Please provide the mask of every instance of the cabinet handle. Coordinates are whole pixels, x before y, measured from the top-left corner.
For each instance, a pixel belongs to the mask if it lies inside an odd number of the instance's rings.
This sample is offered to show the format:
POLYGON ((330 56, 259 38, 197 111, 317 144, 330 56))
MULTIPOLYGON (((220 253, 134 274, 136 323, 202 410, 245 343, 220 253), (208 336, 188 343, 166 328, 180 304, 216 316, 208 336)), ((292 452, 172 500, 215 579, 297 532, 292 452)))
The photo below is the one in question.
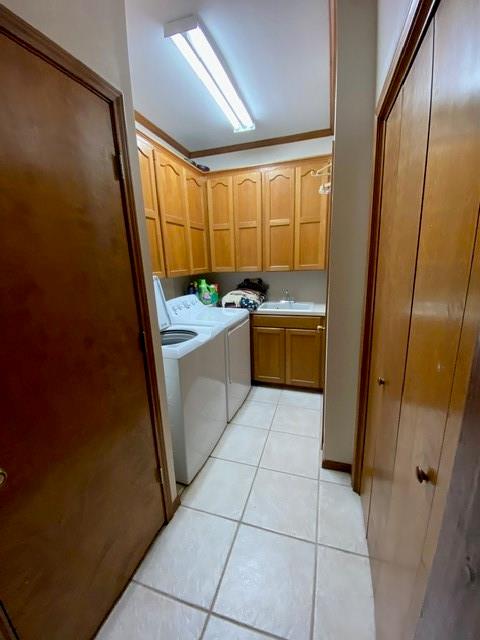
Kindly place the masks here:
POLYGON ((325 331, 325 327, 321 325, 317 325, 316 330, 318 332, 325 331))
POLYGON ((416 465, 415 471, 416 477, 419 483, 428 482, 430 482, 430 478, 428 472, 425 472, 421 467, 417 466, 416 465))
POLYGON ((5 483, 7 479, 7 473, 4 469, 0 468, 0 487, 5 484, 5 483))
POLYGON ((382 377, 378 377, 377 380, 377 384, 380 386, 384 386, 386 384, 386 380, 382 377))

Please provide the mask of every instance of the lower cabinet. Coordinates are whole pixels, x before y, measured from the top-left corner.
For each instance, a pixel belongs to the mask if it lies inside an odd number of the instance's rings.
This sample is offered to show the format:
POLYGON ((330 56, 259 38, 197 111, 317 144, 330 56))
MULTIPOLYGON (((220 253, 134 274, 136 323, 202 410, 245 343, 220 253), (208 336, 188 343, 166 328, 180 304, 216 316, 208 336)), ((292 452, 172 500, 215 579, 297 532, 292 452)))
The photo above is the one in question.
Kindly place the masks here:
POLYGON ((282 328, 266 327, 253 327, 253 376, 255 380, 264 382, 281 384, 285 382, 285 330, 282 328))
POLYGON ((324 350, 325 318, 321 316, 302 316, 254 315, 252 325, 252 345, 253 379, 259 382, 309 388, 322 389, 324 385, 324 350))

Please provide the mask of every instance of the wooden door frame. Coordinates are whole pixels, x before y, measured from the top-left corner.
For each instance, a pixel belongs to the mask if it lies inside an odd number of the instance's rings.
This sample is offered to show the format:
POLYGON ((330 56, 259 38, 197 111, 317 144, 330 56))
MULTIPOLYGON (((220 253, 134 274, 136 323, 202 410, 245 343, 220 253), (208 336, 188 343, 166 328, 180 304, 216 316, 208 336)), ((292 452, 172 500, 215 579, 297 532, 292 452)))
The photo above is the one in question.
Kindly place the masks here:
POLYGON ((417 52, 430 25, 440 0, 412 0, 410 8, 399 41, 376 107, 374 139, 373 180, 372 187, 367 277, 364 302, 364 313, 362 331, 362 349, 361 353, 359 387, 357 402, 357 420, 352 471, 352 487, 359 495, 362 490, 362 477, 366 434, 368 403, 368 393, 373 335, 375 296, 381 214, 383 170, 385 147, 386 122, 415 58, 417 52))
POLYGON ((162 430, 162 419, 152 335, 143 267, 133 188, 133 184, 128 149, 125 113, 122 93, 96 73, 39 31, 0 4, 0 33, 4 35, 57 69, 101 98, 107 103, 110 109, 115 150, 118 158, 112 158, 112 162, 118 161, 118 174, 132 275, 134 292, 140 332, 139 339, 143 344, 145 378, 151 418, 159 478, 160 495, 164 503, 167 520, 171 519, 176 507, 167 488, 169 483, 166 450, 162 430))

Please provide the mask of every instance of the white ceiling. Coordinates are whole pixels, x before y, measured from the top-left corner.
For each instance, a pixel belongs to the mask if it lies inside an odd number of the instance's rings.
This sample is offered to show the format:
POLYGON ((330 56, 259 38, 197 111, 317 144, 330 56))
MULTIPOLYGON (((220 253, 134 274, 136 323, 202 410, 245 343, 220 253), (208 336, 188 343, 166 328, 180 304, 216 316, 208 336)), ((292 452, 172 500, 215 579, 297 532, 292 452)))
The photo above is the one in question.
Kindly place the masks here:
POLYGON ((328 0, 181 0, 126 0, 128 41, 135 108, 154 123, 191 151, 292 134, 329 127, 329 23, 328 0), (163 23, 191 14, 199 15, 219 49, 256 124, 255 131, 235 134, 222 112, 173 44, 163 38, 163 23))

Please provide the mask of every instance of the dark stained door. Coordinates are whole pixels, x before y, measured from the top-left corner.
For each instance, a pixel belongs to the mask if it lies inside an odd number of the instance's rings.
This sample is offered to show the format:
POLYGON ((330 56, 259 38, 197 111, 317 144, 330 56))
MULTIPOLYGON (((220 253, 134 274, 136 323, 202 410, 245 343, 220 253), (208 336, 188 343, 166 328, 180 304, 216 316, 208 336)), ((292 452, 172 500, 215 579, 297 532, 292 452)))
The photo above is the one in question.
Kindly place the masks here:
POLYGON ((158 472, 144 361, 139 340, 140 323, 129 246, 129 232, 119 181, 115 179, 112 157, 115 153, 111 103, 2 33, 0 37, 0 84, 2 88, 0 127, 0 321, 1 399, 0 466, 9 476, 0 489, 0 602, 22 640, 83 640, 91 637, 132 573, 165 518, 158 472))

